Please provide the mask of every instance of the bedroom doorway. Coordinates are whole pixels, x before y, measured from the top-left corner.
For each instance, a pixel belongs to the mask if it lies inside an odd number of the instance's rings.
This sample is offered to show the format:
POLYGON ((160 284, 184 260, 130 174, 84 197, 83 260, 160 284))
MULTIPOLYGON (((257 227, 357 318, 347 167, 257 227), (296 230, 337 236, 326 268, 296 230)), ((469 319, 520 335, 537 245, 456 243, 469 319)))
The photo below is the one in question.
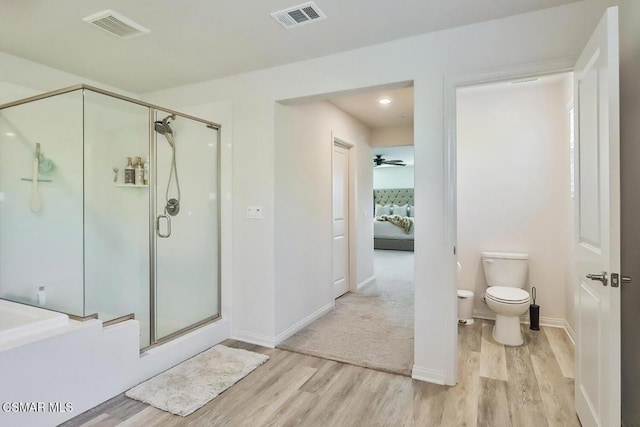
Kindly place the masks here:
MULTIPOLYGON (((414 360, 414 286, 413 239, 390 239, 400 241, 402 248, 374 249, 374 229, 375 211, 373 177, 374 150, 402 146, 411 157, 392 166, 382 165, 379 170, 403 169, 405 177, 410 177, 411 184, 399 184, 412 199, 398 204, 397 213, 409 223, 413 202, 413 82, 407 81, 288 102, 279 109, 279 116, 286 119, 278 130, 283 157, 292 150, 306 155, 310 150, 317 150, 305 157, 305 166, 297 165, 301 178, 300 182, 308 187, 308 191, 296 193, 302 198, 309 194, 309 214, 320 226, 305 232, 312 237, 318 231, 325 233, 314 240, 315 247, 304 248, 307 260, 318 259, 314 267, 319 274, 314 279, 320 284, 307 286, 329 297, 332 301, 324 306, 312 322, 278 345, 282 349, 411 377, 414 360), (308 179, 308 170, 317 170, 321 180, 308 179), (326 266, 331 268, 330 276, 325 279, 326 266), (322 252, 326 245, 330 245, 331 253, 322 252)), ((387 161, 401 158, 381 156, 387 161)), ((402 229, 389 222, 390 227, 402 229)))

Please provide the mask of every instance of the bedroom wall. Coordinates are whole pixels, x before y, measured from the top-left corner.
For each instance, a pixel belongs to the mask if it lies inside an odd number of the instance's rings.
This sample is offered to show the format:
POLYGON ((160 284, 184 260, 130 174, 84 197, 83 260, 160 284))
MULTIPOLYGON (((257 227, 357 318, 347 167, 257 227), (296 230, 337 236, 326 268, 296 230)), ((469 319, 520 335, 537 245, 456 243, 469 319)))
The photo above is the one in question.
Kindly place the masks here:
POLYGON ((388 126, 373 128, 371 134, 371 147, 385 147, 414 145, 413 123, 408 125, 388 126))
POLYGON ((571 77, 567 76, 563 80, 550 83, 506 84, 465 88, 457 92, 458 123, 458 259, 463 268, 460 277, 460 288, 473 290, 475 294, 474 308, 479 315, 493 314, 480 298, 487 288, 481 261, 481 251, 502 252, 523 252, 529 254, 529 281, 537 290, 537 302, 541 307, 541 317, 554 319, 556 324, 563 325, 566 318, 565 302, 567 289, 573 289, 569 273, 572 267, 569 256, 572 217, 572 201, 570 197, 570 174, 569 119, 565 86, 571 86, 571 77))
POLYGON ((379 167, 373 168, 373 188, 376 189, 401 188, 414 188, 414 167, 408 165, 404 167, 379 167))
POLYGON ((350 261, 356 265, 356 284, 373 277, 372 192, 370 130, 366 125, 327 102, 315 102, 301 105, 288 105, 276 104, 275 117, 276 126, 275 167, 275 231, 277 238, 275 244, 275 323, 277 342, 285 339, 290 333, 289 328, 319 310, 322 314, 333 307, 332 287, 333 281, 332 269, 323 267, 332 265, 332 154, 333 148, 332 135, 355 145, 350 151, 350 156, 355 156, 356 169, 349 170, 356 181, 356 194, 352 196, 352 213, 356 218, 355 229, 349 230, 357 240, 356 257, 350 261))
MULTIPOLYGON (((415 354, 414 377, 435 382, 451 381, 455 360, 452 353, 456 335, 455 308, 455 291, 445 277, 455 270, 451 255, 444 247, 445 208, 444 169, 445 148, 444 137, 444 86, 447 78, 491 70, 521 67, 532 63, 577 57, 610 1, 604 0, 586 0, 560 7, 403 39, 342 53, 244 74, 147 94, 145 99, 167 105, 195 105, 228 99, 233 104, 233 159, 234 181, 233 227, 234 231, 233 252, 234 263, 233 278, 234 335, 266 344, 274 341, 275 302, 273 292, 275 278, 273 249, 276 237, 274 229, 275 158, 276 141, 274 127, 276 102, 280 100, 323 95, 396 82, 414 81, 415 111, 414 129, 416 168, 415 190, 418 221, 423 225, 416 233, 416 257, 424 261, 415 265, 415 354), (245 219, 246 205, 262 204, 265 218, 261 221, 245 219)), ((322 272, 332 267, 328 264, 315 263, 316 272, 322 272)))

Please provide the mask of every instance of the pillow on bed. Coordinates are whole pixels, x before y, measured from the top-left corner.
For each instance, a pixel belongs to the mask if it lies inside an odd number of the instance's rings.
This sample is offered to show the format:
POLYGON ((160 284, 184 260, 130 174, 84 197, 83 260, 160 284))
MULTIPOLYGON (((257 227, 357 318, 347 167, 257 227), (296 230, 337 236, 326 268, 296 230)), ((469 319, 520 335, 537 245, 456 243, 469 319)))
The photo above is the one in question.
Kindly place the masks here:
POLYGON ((391 207, 390 205, 386 205, 382 206, 383 205, 376 204, 375 212, 375 216, 390 215, 391 207))
POLYGON ((399 215, 403 217, 406 217, 407 215, 407 205, 405 205, 401 206, 393 204, 393 214, 395 215, 399 215))
POLYGON ((408 208, 408 216, 412 218, 414 217, 414 213, 415 209, 414 205, 410 205, 408 208))

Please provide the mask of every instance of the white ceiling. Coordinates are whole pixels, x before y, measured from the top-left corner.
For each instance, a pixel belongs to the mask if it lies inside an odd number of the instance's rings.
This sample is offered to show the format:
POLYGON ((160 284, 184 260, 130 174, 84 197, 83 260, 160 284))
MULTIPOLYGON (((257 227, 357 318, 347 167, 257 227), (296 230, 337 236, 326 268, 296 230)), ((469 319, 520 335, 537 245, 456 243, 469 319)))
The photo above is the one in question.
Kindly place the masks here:
MULTIPOLYGON (((373 153, 374 157, 378 154, 382 155, 382 157, 388 160, 401 160, 405 162, 409 167, 414 165, 414 146, 398 146, 396 147, 383 147, 373 148, 373 153)), ((397 166, 393 166, 386 165, 378 167, 399 167, 397 166)))
POLYGON ((400 125, 409 125, 413 124, 413 87, 406 87, 397 89, 372 89, 365 92, 330 98, 328 101, 340 109, 358 119, 367 125, 372 128, 400 125), (383 97, 388 97, 392 99, 392 103, 388 105, 379 105, 377 101, 383 97))
POLYGON ((304 2, 297 0, 263 0, 257 1, 203 0, 0 0, 0 51, 12 54, 133 92, 142 93, 307 59, 419 34, 571 3, 579 0, 317 0, 316 5, 328 16, 326 20, 286 30, 270 17, 270 13, 304 2), (84 23, 81 18, 105 9, 112 9, 151 30, 150 34, 127 40, 122 40, 84 23))

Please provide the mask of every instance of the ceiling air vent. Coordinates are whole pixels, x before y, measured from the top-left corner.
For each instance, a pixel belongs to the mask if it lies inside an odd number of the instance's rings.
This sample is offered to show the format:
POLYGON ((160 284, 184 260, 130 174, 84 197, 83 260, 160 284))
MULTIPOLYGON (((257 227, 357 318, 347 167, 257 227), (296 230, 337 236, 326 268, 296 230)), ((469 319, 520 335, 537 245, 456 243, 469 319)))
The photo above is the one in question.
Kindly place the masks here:
POLYGON ((144 34, 151 32, 139 24, 111 10, 105 10, 83 18, 83 21, 96 26, 101 29, 120 38, 127 39, 135 37, 144 34))
POLYGON ((326 15, 322 12, 314 2, 309 2, 272 13, 270 15, 285 28, 292 28, 292 27, 306 24, 324 19, 326 19, 326 15))

